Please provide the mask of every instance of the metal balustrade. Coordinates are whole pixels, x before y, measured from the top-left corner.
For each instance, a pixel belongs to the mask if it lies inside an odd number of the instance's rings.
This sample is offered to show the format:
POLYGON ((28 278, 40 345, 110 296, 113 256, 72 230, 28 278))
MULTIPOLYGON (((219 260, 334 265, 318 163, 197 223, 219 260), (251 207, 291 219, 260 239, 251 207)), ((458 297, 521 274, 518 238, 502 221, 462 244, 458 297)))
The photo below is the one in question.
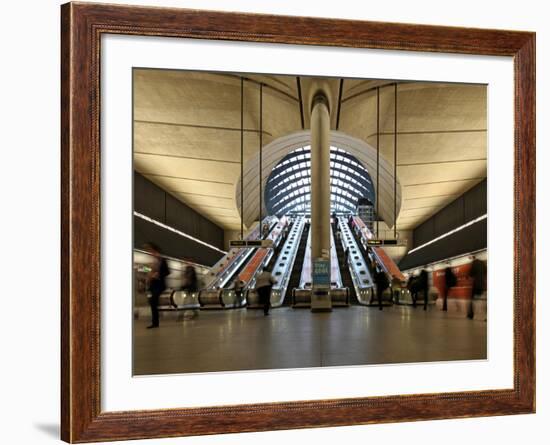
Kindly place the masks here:
POLYGON ((359 303, 365 305, 369 304, 373 294, 374 283, 366 259, 364 258, 358 245, 345 218, 340 218, 338 223, 341 231, 341 241, 344 249, 348 251, 347 259, 347 263, 341 267, 348 267, 354 286, 357 299, 359 303))
POLYGON ((287 291, 291 275, 303 230, 305 226, 305 218, 300 215, 295 221, 275 262, 272 273, 276 281, 272 289, 270 299, 272 307, 277 307, 282 305, 287 291))

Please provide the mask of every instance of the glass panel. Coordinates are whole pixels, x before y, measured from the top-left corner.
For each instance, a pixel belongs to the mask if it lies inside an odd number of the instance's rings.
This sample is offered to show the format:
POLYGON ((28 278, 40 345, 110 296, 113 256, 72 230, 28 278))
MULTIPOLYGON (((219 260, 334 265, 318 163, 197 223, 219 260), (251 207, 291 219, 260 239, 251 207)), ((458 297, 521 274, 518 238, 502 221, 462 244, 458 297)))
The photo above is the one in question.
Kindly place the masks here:
MULTIPOLYGON (((310 160, 311 155, 309 146, 299 148, 285 156, 281 162, 273 168, 272 172, 267 182, 265 194, 266 204, 270 213, 275 213, 280 216, 285 213, 294 212, 310 212, 310 197, 311 183, 310 172, 311 164, 310 160)), ((366 168, 350 154, 339 148, 331 147, 330 159, 331 205, 331 211, 354 211, 358 198, 367 197, 372 200, 374 199, 374 191, 371 179, 366 168)))

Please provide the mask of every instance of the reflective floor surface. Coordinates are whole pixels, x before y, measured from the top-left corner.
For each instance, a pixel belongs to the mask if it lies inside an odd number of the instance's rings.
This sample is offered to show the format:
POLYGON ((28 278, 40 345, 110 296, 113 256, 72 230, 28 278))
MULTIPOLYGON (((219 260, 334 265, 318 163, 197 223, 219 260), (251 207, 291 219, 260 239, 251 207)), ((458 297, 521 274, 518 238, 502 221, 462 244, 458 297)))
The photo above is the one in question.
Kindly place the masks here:
POLYGON ((146 329, 149 320, 134 320, 134 375, 291 368, 461 360, 486 359, 486 322, 451 317, 433 307, 426 312, 419 308, 396 306, 380 311, 376 308, 354 306, 349 308, 338 308, 329 313, 313 313, 307 309, 280 308, 272 310, 266 318, 261 310, 201 311, 195 319, 162 319, 159 329, 146 329))

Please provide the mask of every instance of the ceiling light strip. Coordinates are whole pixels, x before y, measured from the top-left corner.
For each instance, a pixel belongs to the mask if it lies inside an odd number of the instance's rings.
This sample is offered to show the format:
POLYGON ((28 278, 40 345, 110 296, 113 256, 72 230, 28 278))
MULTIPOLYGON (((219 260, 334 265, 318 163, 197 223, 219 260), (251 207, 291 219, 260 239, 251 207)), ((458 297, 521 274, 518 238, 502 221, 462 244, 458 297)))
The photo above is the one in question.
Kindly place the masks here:
POLYGON ((447 237, 468 227, 487 218, 487 213, 475 219, 446 233, 435 238, 430 241, 415 248, 409 251, 408 254, 410 254, 427 246, 435 242, 447 237))
POLYGON ((214 246, 194 237, 190 235, 180 231, 172 227, 158 221, 140 213, 134 210, 134 215, 142 219, 165 229, 196 242, 201 244, 207 247, 222 253, 225 255, 229 252, 220 249, 214 246))

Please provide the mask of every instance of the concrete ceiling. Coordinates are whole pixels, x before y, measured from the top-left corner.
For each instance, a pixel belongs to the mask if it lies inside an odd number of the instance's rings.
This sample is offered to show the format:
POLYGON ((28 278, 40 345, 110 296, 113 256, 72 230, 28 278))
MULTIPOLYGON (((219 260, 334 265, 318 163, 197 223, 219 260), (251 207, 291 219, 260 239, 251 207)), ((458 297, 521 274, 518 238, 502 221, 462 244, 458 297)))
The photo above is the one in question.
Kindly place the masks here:
MULTIPOLYGON (((236 74, 137 69, 134 73, 134 163, 136 169, 158 185, 226 230, 240 230, 240 218, 235 197, 235 190, 240 177, 241 141, 241 76, 236 74)), ((476 85, 410 82, 402 82, 398 84, 397 109, 397 174, 402 187, 402 204, 397 223, 398 230, 411 230, 486 176, 486 86, 476 85)), ((309 100, 320 79, 288 76, 244 75, 244 140, 243 155, 245 163, 259 152, 260 140, 260 84, 263 84, 263 147, 278 138, 309 127, 309 100)), ((377 140, 377 86, 379 89, 380 115, 380 154, 394 165, 394 82, 378 80, 321 79, 330 96, 332 128, 364 141, 376 148, 377 140)))

